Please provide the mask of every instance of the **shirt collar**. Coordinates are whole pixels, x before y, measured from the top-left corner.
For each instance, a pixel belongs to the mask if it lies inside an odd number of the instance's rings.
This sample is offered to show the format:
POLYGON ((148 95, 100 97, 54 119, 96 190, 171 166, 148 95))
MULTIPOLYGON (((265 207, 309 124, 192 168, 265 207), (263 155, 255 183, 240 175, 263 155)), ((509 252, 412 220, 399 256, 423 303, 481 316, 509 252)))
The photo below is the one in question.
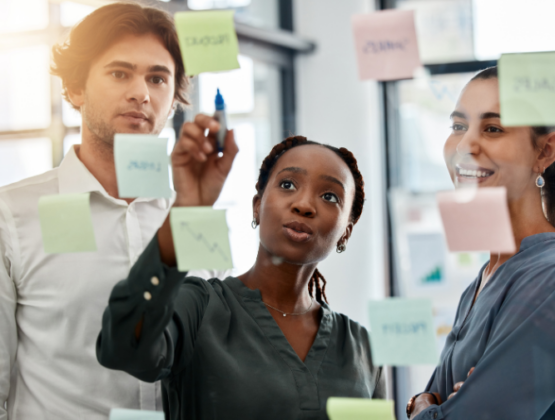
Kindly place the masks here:
POLYGON ((524 238, 521 242, 520 251, 522 251, 533 246, 542 242, 550 241, 555 240, 555 233, 551 232, 542 232, 544 233, 535 234, 524 238))
MULTIPOLYGON (((100 183, 91 173, 81 161, 77 155, 76 149, 80 145, 73 145, 70 149, 62 161, 58 169, 59 194, 64 194, 96 192, 113 201, 127 206, 127 202, 121 199, 117 199, 109 195, 100 183)), ((169 209, 175 199, 175 192, 173 191, 170 199, 158 198, 137 198, 132 202, 156 202, 161 209, 169 209)))

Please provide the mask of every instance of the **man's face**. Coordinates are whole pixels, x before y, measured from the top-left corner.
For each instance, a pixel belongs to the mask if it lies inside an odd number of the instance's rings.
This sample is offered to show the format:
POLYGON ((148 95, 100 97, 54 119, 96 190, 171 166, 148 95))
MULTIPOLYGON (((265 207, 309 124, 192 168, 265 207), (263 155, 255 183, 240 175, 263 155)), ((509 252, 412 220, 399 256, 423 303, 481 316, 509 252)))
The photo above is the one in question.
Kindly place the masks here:
POLYGON ((85 135, 87 130, 98 139, 112 145, 115 133, 159 134, 165 125, 173 104, 175 84, 175 65, 172 57, 160 39, 151 33, 145 35, 127 35, 104 52, 91 66, 84 91, 70 95, 73 103, 80 107, 84 124, 82 129, 85 135))

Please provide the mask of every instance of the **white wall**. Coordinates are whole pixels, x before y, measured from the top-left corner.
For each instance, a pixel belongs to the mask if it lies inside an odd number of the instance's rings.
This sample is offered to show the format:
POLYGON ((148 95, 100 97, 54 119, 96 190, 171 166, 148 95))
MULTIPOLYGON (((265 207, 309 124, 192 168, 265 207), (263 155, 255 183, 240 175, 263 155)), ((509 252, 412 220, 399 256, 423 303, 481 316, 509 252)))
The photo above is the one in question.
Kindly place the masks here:
POLYGON ((332 255, 320 265, 319 269, 328 281, 326 292, 331 306, 334 310, 345 314, 368 327, 367 305, 369 299, 378 299, 384 297, 387 291, 386 266, 384 203, 384 181, 381 142, 381 114, 378 83, 370 81, 362 82, 358 79, 350 17, 354 14, 373 11, 373 0, 295 0, 295 32, 318 43, 315 53, 299 56, 296 61, 298 118, 297 133, 313 140, 347 148, 353 152, 357 159, 366 183, 366 202, 362 217, 356 226, 345 253, 332 255))

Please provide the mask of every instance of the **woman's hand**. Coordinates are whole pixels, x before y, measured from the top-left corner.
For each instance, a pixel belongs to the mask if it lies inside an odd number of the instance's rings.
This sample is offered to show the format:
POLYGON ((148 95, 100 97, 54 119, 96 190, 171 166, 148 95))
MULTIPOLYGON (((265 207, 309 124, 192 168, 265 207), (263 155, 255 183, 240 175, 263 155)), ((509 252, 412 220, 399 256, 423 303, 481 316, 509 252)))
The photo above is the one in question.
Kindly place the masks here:
POLYGON ((438 401, 441 405, 441 398, 438 393, 434 393, 435 397, 429 393, 423 393, 417 397, 414 404, 414 408, 411 414, 410 419, 414 419, 418 414, 430 406, 436 405, 438 401))
POLYGON ((174 186, 176 193, 175 206, 212 206, 217 199, 223 187, 225 181, 231 169, 233 161, 238 151, 234 138, 233 131, 228 131, 224 145, 223 156, 219 158, 215 136, 220 127, 218 121, 211 117, 203 114, 198 114, 193 122, 187 122, 183 124, 180 134, 171 156, 174 186), (207 129, 208 135, 204 136, 207 129))
MULTIPOLYGON (((458 392, 464 383, 464 381, 463 381, 456 383, 453 388, 453 390, 454 392, 449 395, 448 398, 449 399, 450 399, 455 396, 457 392, 458 392)), ((467 378, 471 375, 475 368, 473 366, 469 371, 467 375, 467 378)))

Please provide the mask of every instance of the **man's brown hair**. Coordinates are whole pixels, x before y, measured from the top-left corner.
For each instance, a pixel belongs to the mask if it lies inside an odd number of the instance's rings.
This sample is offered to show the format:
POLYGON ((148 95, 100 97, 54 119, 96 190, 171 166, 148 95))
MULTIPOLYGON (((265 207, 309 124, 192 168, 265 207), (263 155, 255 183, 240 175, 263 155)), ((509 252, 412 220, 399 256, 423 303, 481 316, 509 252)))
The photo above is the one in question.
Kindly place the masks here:
POLYGON ((62 43, 53 46, 53 62, 51 66, 51 74, 59 76, 62 80, 62 93, 65 99, 71 104, 68 94, 68 90, 79 90, 84 88, 92 62, 123 36, 130 34, 136 35, 153 34, 159 37, 171 55, 175 63, 175 91, 174 98, 178 103, 189 104, 187 97, 188 80, 186 76, 173 18, 163 10, 128 2, 119 2, 100 7, 85 18, 71 30, 67 39, 62 43))

